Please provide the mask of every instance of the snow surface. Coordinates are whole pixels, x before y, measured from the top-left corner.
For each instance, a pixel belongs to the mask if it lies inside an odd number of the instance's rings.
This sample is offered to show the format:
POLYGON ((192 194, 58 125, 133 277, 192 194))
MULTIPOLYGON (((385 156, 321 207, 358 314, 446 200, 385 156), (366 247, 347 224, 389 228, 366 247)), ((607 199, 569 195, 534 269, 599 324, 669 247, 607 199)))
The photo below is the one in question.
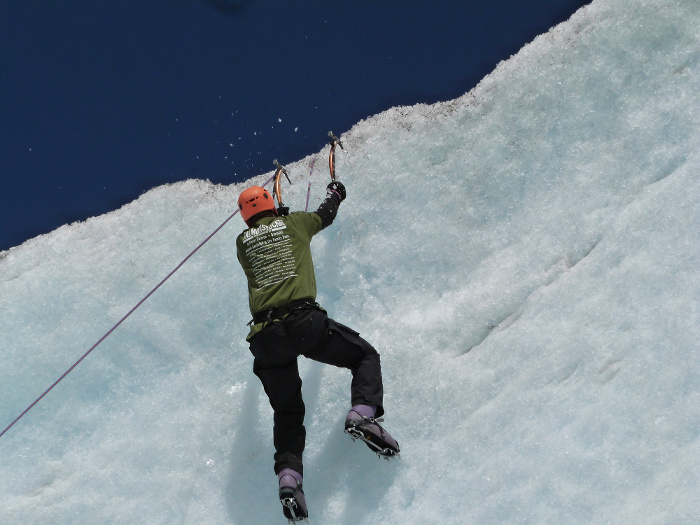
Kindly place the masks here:
MULTIPOLYGON (((695 0, 597 0, 505 62, 474 89, 457 100, 429 106, 398 107, 361 122, 342 135, 346 150, 338 152, 337 169, 349 192, 336 223, 313 241, 321 303, 339 320, 361 331, 383 355, 388 428, 402 444, 402 459, 384 463, 342 433, 342 421, 349 404, 349 373, 301 359, 308 427, 305 488, 313 524, 592 524, 700 524, 700 130, 700 3, 695 0)), ((0 523, 283 524, 272 466, 271 411, 255 376, 244 339, 248 317, 244 277, 236 261, 234 242, 243 225, 237 216, 0 440, 0 523)), ((154 189, 118 211, 41 236, 0 255, 0 429, 11 422, 231 213, 242 185, 226 187, 192 180, 154 189)), ((285 202, 295 210, 304 207, 311 156, 290 166, 295 185, 285 187, 285 202)), ((312 206, 318 205, 326 183, 325 148, 313 173, 312 206)))

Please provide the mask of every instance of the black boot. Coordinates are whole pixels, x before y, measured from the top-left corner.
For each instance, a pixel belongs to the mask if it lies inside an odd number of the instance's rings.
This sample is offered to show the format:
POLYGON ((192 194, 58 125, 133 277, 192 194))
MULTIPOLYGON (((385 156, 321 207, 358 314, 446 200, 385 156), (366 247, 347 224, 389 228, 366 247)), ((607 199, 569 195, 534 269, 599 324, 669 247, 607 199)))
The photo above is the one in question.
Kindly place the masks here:
POLYGON ((297 472, 288 468, 283 470, 278 474, 279 486, 279 497, 283 507, 284 516, 288 519, 290 523, 302 521, 308 518, 308 513, 304 494, 302 486, 302 476, 297 472))
POLYGON ((383 457, 387 459, 398 455, 400 451, 398 442, 378 423, 381 419, 374 419, 374 407, 366 405, 355 405, 348 414, 345 423, 345 432, 349 434, 353 439, 359 439, 366 443, 368 447, 376 453, 379 457, 383 457))

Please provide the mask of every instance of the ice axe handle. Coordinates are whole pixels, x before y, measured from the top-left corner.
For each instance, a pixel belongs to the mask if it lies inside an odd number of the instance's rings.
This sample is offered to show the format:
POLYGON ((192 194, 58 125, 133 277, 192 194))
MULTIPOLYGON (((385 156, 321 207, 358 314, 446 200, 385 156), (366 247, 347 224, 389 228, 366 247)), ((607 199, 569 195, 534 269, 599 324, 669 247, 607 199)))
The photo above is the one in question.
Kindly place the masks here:
POLYGON ((285 176, 291 185, 291 181, 288 172, 285 167, 278 162, 275 158, 273 162, 277 169, 274 178, 274 184, 273 195, 277 198, 278 204, 278 210, 281 215, 287 215, 289 212, 289 208, 284 206, 282 201, 281 180, 281 175, 283 172, 285 176))
POLYGON ((340 145, 341 149, 344 149, 343 145, 339 138, 334 135, 332 131, 328 131, 328 135, 330 138, 329 144, 331 145, 329 156, 329 169, 332 182, 336 180, 335 165, 335 149, 336 145, 340 145))

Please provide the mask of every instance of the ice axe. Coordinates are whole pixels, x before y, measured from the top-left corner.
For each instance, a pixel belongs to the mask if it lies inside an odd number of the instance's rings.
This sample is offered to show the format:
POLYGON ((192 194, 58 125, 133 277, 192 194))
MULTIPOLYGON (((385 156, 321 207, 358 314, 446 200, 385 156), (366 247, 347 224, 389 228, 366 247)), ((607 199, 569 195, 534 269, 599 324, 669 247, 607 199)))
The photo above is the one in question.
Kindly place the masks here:
POLYGON ((279 163, 277 159, 274 159, 273 162, 277 169, 274 176, 274 183, 273 196, 277 199, 278 205, 277 207, 279 215, 284 216, 289 215, 289 208, 285 207, 282 201, 281 180, 281 175, 284 174, 290 184, 292 184, 290 179, 289 174, 285 167, 279 163))
POLYGON ((344 149, 343 145, 339 138, 334 135, 332 131, 328 131, 328 135, 330 139, 329 143, 331 147, 329 155, 329 166, 330 174, 332 181, 336 181, 335 166, 335 149, 338 144, 342 149, 344 149))

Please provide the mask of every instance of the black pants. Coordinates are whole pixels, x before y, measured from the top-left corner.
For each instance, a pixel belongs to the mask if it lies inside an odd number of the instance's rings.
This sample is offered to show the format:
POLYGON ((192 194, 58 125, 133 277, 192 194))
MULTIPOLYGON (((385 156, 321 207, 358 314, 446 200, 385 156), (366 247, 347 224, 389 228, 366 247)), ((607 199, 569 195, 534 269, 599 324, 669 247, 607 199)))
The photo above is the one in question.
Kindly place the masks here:
POLYGON ((302 382, 299 375, 297 361, 299 355, 324 363, 349 369, 352 373, 351 392, 351 404, 377 405, 377 418, 383 414, 383 392, 380 357, 376 350, 355 331, 328 318, 324 311, 314 308, 294 311, 283 321, 270 323, 250 340, 250 349, 254 357, 254 372, 260 379, 274 412, 275 473, 279 472, 285 468, 292 468, 303 475, 302 455, 305 445, 305 429, 303 424, 305 409, 301 389, 302 382))

